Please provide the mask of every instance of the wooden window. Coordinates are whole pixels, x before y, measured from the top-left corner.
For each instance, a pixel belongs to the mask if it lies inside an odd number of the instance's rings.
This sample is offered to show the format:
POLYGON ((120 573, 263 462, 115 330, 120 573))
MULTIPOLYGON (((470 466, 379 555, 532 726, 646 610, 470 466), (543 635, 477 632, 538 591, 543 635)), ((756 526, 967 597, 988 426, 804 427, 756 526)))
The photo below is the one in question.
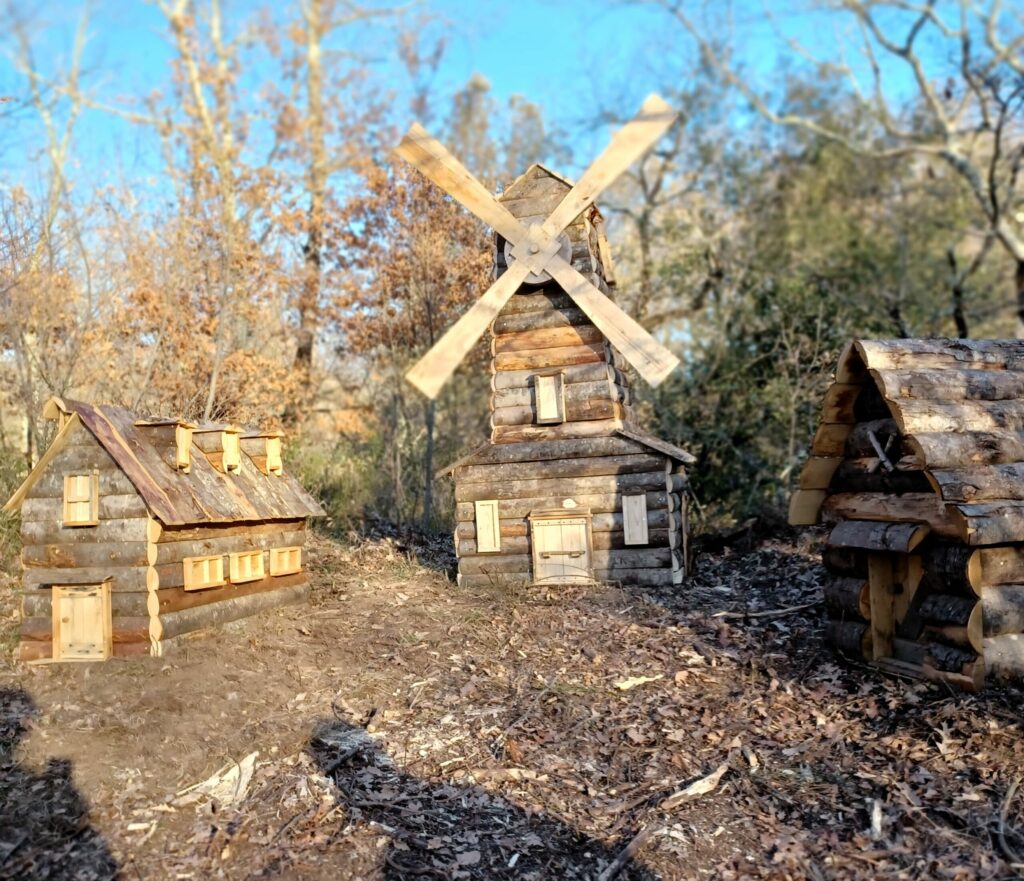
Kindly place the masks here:
POLYGON ((560 423, 565 421, 564 391, 564 374, 559 373, 554 375, 535 375, 536 415, 536 420, 538 424, 560 423))
POLYGON ((223 556, 217 556, 211 556, 187 558, 183 560, 184 580, 184 590, 197 590, 224 585, 223 556))
POLYGON ((110 581, 101 584, 81 585, 53 585, 52 590, 52 632, 54 660, 72 660, 91 661, 108 659, 112 653, 112 621, 110 587, 110 581))
POLYGON ((278 576, 292 574, 300 572, 302 568, 301 561, 301 547, 295 547, 277 548, 270 550, 270 576, 278 576))
POLYGON ((280 437, 268 437, 266 440, 266 470, 268 474, 274 474, 279 475, 283 473, 282 452, 282 443, 280 437))
POLYGON ((647 512, 646 494, 623 495, 622 500, 624 535, 624 541, 626 545, 645 545, 649 543, 647 512))
POLYGON ((494 553, 499 552, 501 548, 499 510, 498 501, 494 500, 475 501, 476 544, 478 553, 494 553))
POLYGON ((222 436, 223 452, 222 464, 224 472, 237 471, 240 467, 240 442, 238 433, 225 431, 222 436))
POLYGON ((229 554, 229 578, 232 583, 240 583, 262 579, 265 575, 264 564, 264 556, 262 551, 253 551, 234 553, 229 554))
POLYGON ((98 524, 99 480, 97 471, 90 474, 64 475, 63 526, 93 526, 98 524))

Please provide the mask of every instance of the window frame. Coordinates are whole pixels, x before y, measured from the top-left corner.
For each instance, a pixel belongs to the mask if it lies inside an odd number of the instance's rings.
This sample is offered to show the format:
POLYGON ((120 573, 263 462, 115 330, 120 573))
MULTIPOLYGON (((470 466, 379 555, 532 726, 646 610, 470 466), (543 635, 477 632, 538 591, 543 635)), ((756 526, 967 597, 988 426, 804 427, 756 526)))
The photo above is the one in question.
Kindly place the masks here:
POLYGON ((564 393, 565 379, 564 372, 536 374, 534 378, 534 388, 536 423, 540 425, 565 423, 566 419, 565 397, 564 393), (546 416, 542 411, 542 386, 551 382, 551 392, 553 397, 555 412, 546 416))
POLYGON ((479 500, 474 503, 474 521, 477 553, 501 553, 501 544, 500 508, 498 500, 479 500), (484 534, 481 526, 482 520, 488 520, 492 524, 486 541, 482 541, 484 534))
POLYGON ((99 522, 99 475, 97 469, 90 472, 67 474, 63 474, 62 527, 82 527, 97 526, 99 522), (71 498, 72 489, 77 481, 83 479, 88 480, 88 492, 86 496, 71 498), (87 519, 72 519, 70 505, 80 505, 86 503, 89 507, 87 519))
POLYGON ((223 555, 219 554, 184 558, 183 563, 183 571, 184 587, 185 591, 208 589, 223 586, 227 583, 224 577, 223 555), (217 563, 217 576, 219 580, 208 578, 204 580, 197 580, 194 576, 194 565, 215 562, 217 563))
POLYGON ((270 576, 275 577, 296 574, 302 572, 302 546, 288 546, 279 548, 274 548, 269 551, 269 564, 270 576), (284 565, 282 567, 281 559, 282 555, 287 555, 284 565), (297 562, 291 563, 291 557, 294 553, 297 562))
POLYGON ((262 580, 265 576, 264 552, 260 550, 249 550, 229 553, 229 571, 228 580, 234 584, 262 580), (243 559, 250 558, 258 561, 258 567, 249 567, 249 573, 242 572, 243 559))

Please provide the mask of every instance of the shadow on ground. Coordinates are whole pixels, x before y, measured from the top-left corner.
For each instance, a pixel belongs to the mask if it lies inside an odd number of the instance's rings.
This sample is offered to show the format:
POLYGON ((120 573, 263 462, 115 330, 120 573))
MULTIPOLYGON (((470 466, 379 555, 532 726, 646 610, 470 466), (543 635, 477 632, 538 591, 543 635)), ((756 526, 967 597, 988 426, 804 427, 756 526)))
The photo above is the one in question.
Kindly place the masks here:
MULTIPOLYGON (((322 724, 311 739, 310 750, 322 773, 334 783, 351 822, 373 823, 387 831, 392 840, 384 859, 382 879, 398 881, 414 878, 486 878, 490 881, 544 879, 596 879, 615 858, 616 852, 545 814, 526 810, 479 787, 430 782, 403 772, 362 727, 340 720, 322 724)), ((657 881, 659 876, 635 861, 614 876, 625 881, 657 881)))
POLYGON ((118 867, 103 838, 90 824, 86 804, 71 782, 71 762, 53 757, 39 770, 30 770, 19 763, 15 751, 37 713, 32 699, 23 689, 0 689, 0 879, 17 879, 24 881, 105 881, 119 877, 118 867))

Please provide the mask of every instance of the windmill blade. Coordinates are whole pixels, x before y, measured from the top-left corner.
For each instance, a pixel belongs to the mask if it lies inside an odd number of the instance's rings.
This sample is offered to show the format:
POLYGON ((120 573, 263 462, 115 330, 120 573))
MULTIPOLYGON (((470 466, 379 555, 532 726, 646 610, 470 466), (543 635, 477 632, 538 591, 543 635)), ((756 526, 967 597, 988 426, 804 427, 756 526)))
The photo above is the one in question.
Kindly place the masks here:
POLYGON ((531 270, 524 260, 511 264, 489 289, 406 374, 406 378, 429 398, 435 399, 444 384, 476 343, 513 294, 517 291, 531 270))
POLYGON ((461 204, 507 239, 515 243, 521 241, 525 234, 525 228, 495 198, 441 143, 434 138, 418 123, 414 123, 394 151, 461 204))
POLYGON ((679 359, 653 338, 647 331, 592 284, 589 280, 561 258, 555 257, 547 263, 547 270, 605 336, 653 388, 658 385, 680 364, 679 359))
POLYGON ((543 228, 548 235, 558 235, 594 201, 600 193, 624 171, 651 148, 673 124, 679 114, 656 94, 651 94, 644 102, 640 110, 632 120, 616 132, 608 146, 590 166, 544 223, 543 228))

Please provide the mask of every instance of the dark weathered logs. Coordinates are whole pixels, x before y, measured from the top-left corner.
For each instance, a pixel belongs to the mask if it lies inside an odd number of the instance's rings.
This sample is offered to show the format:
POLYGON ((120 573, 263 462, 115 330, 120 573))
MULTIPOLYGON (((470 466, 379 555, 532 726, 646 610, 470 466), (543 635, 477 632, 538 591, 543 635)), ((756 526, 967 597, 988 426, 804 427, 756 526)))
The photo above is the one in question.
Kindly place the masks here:
POLYGON ((839 576, 855 578, 866 580, 868 576, 868 558, 867 553, 855 548, 840 548, 826 547, 822 554, 822 561, 825 568, 832 574, 839 576))
POLYGON ((828 626, 828 633, 830 641, 840 650, 849 654, 862 658, 869 658, 871 654, 871 633, 870 628, 867 624, 856 621, 849 621, 830 619, 828 626))
POLYGON ((899 496, 877 493, 841 493, 826 497, 822 505, 822 516, 825 522, 837 522, 841 520, 875 520, 889 522, 902 522, 911 521, 927 523, 937 535, 957 539, 961 537, 959 525, 953 521, 946 508, 934 493, 910 493, 899 496))
POLYGON ((954 593, 970 596, 976 593, 971 584, 968 572, 973 552, 970 548, 962 544, 938 542, 923 546, 919 552, 922 561, 923 577, 922 583, 928 590, 938 593, 954 593))
POLYGON ((866 580, 854 578, 839 578, 826 583, 824 587, 825 602, 832 616, 836 618, 844 618, 852 616, 864 620, 870 619, 870 610, 869 587, 866 580))
POLYGON ((905 471, 897 470, 890 471, 867 463, 863 460, 846 460, 838 466, 831 480, 830 487, 833 491, 845 492, 923 493, 932 491, 932 487, 924 473, 916 470, 905 471))
POLYGON ((920 642, 897 638, 893 642, 893 655, 898 660, 923 666, 929 664, 940 671, 960 673, 975 661, 977 656, 974 652, 957 647, 931 642, 920 642))
POLYGON ((828 543, 829 547, 862 549, 866 551, 907 553, 915 549, 927 534, 928 528, 918 523, 888 523, 876 521, 865 521, 847 520, 836 525, 829 536, 828 543))
POLYGON ((980 593, 983 586, 992 585, 1024 583, 1024 545, 1011 545, 1013 546, 979 548, 970 553, 967 569, 968 581, 975 591, 980 593))
POLYGON ((894 440, 888 444, 887 456, 893 463, 904 454, 902 440, 898 427, 891 417, 857 423, 845 437, 845 457, 851 459, 876 457, 877 453, 871 439, 872 432, 880 445, 885 449, 889 438, 895 436, 894 440))
POLYGON ((987 671, 996 678, 1019 678, 1024 677, 1024 634, 1009 634, 984 638, 984 657, 987 671))
POLYGON ((982 590, 981 603, 984 635, 988 637, 1016 633, 1024 633, 1024 585, 1008 585, 988 586, 982 590))

